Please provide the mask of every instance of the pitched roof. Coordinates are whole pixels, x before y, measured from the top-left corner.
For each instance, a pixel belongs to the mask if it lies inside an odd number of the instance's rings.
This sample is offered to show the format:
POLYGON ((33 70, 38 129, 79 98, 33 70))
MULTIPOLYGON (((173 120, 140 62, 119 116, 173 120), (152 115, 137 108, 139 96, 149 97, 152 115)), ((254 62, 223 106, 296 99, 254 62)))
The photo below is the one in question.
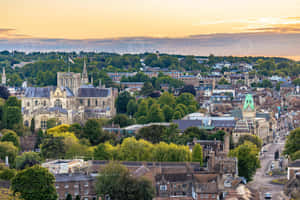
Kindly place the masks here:
POLYGON ((25 97, 43 97, 47 98, 50 97, 50 91, 54 90, 54 87, 42 87, 44 88, 38 87, 28 87, 27 89, 26 87, 25 93, 25 97))
POLYGON ((79 88, 78 91, 78 97, 107 97, 109 94, 109 89, 97 88, 79 88))

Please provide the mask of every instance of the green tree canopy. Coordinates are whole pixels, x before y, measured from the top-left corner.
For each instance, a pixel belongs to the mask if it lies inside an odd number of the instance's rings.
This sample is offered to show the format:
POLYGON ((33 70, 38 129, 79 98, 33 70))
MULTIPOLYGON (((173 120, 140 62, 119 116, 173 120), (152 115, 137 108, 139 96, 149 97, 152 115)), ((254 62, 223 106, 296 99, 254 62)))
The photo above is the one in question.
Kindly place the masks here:
POLYGON ((244 177, 249 181, 253 179, 252 178, 256 171, 256 169, 260 167, 260 161, 258 157, 259 150, 256 145, 246 140, 243 144, 232 150, 231 150, 229 155, 233 157, 237 157, 238 161, 238 170, 239 176, 244 177))
POLYGON ((85 126, 83 128, 83 137, 89 139, 90 143, 93 145, 99 144, 102 140, 103 142, 103 136, 104 134, 101 126, 99 122, 95 119, 89 119, 85 124, 85 126))
POLYGON ((36 200, 40 199, 55 200, 57 199, 57 193, 54 185, 55 179, 54 175, 51 174, 47 169, 42 167, 38 165, 35 165, 35 166, 25 169, 17 173, 17 175, 12 179, 11 184, 11 188, 14 194, 19 193, 20 193, 20 197, 25 200, 36 200))
POLYGON ((238 141, 237 146, 241 145, 242 144, 246 141, 252 142, 252 143, 256 145, 258 149, 261 149, 262 145, 262 141, 258 136, 254 135, 243 135, 242 137, 241 135, 238 141))
POLYGON ((41 146, 41 154, 43 157, 44 158, 51 158, 53 159, 62 158, 65 156, 66 152, 66 148, 63 137, 56 137, 48 136, 48 137, 43 139, 41 146))
POLYGON ((290 155, 290 156, 294 153, 300 150, 300 128, 298 128, 294 129, 294 130, 290 132, 289 136, 287 138, 284 151, 284 154, 290 155))
POLYGON ((15 165, 15 159, 17 155, 18 151, 17 147, 14 146, 12 142, 0 142, 0 159, 4 161, 5 161, 5 157, 8 156, 9 163, 11 167, 14 167, 15 165))
POLYGON ((126 91, 121 93, 120 93, 117 98, 115 103, 116 107, 117 113, 126 113, 127 111, 127 107, 128 103, 131 99, 135 100, 134 99, 130 94, 130 93, 126 91))
POLYGON ((39 154, 35 152, 25 152, 19 156, 16 157, 16 168, 19 169, 25 169, 25 168, 33 166, 37 164, 40 164, 41 160, 41 158, 39 154))
POLYGON ((131 176, 128 170, 125 166, 112 162, 106 165, 99 175, 96 184, 96 190, 97 194, 103 198, 108 197, 113 200, 135 200, 137 199, 152 200, 154 196, 154 190, 151 185, 149 181, 145 179, 136 178, 133 176, 131 176))
POLYGON ((150 108, 148 113, 147 116, 147 121, 150 122, 163 122, 164 120, 164 115, 159 105, 157 104, 153 104, 150 108))
POLYGON ((5 129, 7 130, 2 131, 3 136, 0 139, 1 142, 7 141, 8 142, 12 142, 14 145, 15 146, 18 148, 20 148, 20 141, 19 137, 14 131, 10 130, 5 129))
POLYGON ((192 154, 192 161, 195 162, 199 162, 201 166, 203 163, 203 153, 202 148, 200 144, 196 144, 193 149, 192 154))

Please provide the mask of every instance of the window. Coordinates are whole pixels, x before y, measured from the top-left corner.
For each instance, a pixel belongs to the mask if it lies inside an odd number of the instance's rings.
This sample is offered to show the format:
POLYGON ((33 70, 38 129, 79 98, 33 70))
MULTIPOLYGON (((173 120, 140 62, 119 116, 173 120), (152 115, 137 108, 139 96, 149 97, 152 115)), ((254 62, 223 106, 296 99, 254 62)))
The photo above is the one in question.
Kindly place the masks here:
POLYGON ((58 107, 62 107, 62 105, 61 100, 57 99, 55 101, 55 105, 53 106, 58 107))
POLYGON ((47 129, 47 121, 45 120, 41 120, 41 129, 47 129))
POLYGON ((76 184, 75 183, 74 188, 78 188, 78 184, 76 184))
POLYGON ((63 187, 67 189, 68 187, 69 189, 69 185, 67 184, 63 187))
POLYGON ((38 103, 38 100, 35 100, 35 104, 37 107, 38 103))
POLYGON ((81 98, 79 101, 81 105, 83 104, 83 100, 81 98))
POLYGON ((88 106, 90 106, 90 99, 88 99, 88 106))
POLYGON ((98 102, 96 98, 95 103, 95 105, 98 106, 98 102))
POLYGON ((87 195, 89 194, 89 190, 87 190, 89 189, 85 190, 84 194, 87 195))
POLYGON ((27 128, 29 126, 29 122, 26 120, 24 123, 24 124, 27 128))
POLYGON ((84 187, 88 187, 89 185, 87 181, 84 185, 84 187))
POLYGON ((59 189, 59 185, 54 186, 57 188, 55 189, 59 189))
POLYGON ((31 106, 30 105, 30 102, 27 102, 27 107, 31 106))
POLYGON ((166 191, 167 190, 167 186, 165 185, 160 185, 160 190, 162 191, 166 191))
POLYGON ((44 99, 43 106, 46 106, 46 101, 44 99))

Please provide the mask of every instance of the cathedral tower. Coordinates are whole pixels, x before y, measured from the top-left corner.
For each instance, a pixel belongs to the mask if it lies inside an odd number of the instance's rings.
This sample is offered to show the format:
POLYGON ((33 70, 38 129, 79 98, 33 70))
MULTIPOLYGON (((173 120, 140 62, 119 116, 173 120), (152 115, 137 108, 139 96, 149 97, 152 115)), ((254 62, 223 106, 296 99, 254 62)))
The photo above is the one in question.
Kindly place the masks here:
POLYGON ((82 85, 84 85, 88 84, 89 80, 88 79, 88 75, 86 66, 86 62, 84 58, 84 63, 82 75, 81 82, 82 85))

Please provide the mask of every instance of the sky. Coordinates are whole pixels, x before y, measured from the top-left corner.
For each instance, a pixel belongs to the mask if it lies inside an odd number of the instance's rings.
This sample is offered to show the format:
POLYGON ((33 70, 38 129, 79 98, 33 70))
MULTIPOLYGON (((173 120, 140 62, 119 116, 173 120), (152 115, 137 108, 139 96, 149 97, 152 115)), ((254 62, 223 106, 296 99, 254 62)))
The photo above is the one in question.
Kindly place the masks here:
POLYGON ((146 0, 29 0, 0 0, 0 38, 13 40, 16 39, 39 39, 43 38, 54 39, 82 40, 91 39, 118 39, 144 37, 149 38, 166 38, 179 39, 202 35, 229 34, 233 36, 245 33, 253 33, 259 35, 264 32, 283 35, 288 34, 300 33, 300 0, 146 0))

